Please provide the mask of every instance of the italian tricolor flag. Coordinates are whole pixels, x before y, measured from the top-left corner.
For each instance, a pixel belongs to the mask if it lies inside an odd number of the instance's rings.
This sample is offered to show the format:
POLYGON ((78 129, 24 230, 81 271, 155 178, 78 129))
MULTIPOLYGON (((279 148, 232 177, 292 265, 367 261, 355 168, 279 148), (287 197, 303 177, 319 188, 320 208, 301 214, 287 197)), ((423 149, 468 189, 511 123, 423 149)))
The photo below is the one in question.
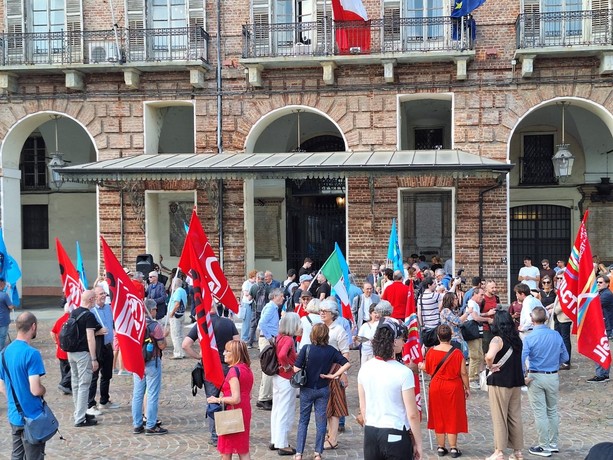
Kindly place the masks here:
POLYGON ((340 299, 342 308, 342 316, 352 322, 352 315, 351 308, 349 301, 347 286, 349 283, 349 268, 340 248, 336 242, 335 244, 335 249, 321 268, 320 272, 324 275, 330 284, 336 295, 340 299))

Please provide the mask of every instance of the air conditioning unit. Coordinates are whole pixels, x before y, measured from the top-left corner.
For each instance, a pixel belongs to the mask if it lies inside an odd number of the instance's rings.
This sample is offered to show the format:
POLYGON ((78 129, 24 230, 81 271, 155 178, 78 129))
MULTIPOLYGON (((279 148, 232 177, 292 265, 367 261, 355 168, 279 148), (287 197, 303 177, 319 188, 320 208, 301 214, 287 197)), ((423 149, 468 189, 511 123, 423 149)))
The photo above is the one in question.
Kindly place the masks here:
POLYGON ((113 41, 102 41, 96 42, 89 43, 89 63, 97 63, 114 62, 118 62, 119 58, 116 43, 113 41))

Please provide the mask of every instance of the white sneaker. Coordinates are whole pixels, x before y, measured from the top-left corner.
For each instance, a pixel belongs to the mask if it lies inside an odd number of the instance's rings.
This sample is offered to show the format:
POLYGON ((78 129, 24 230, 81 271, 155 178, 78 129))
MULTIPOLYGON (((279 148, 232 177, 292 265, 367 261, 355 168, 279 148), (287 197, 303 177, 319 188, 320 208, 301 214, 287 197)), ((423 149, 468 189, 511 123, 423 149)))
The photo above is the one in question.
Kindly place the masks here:
POLYGON ((556 444, 552 444, 547 447, 546 447, 543 449, 552 453, 559 453, 559 449, 557 445, 556 444))
POLYGON ((122 406, 119 405, 121 404, 115 403, 109 400, 106 404, 98 404, 98 408, 99 410, 103 410, 107 409, 108 410, 114 409, 118 409, 122 406))
POLYGON ((98 416, 102 415, 102 412, 99 410, 94 406, 95 407, 88 408, 86 412, 86 414, 94 416, 98 416))

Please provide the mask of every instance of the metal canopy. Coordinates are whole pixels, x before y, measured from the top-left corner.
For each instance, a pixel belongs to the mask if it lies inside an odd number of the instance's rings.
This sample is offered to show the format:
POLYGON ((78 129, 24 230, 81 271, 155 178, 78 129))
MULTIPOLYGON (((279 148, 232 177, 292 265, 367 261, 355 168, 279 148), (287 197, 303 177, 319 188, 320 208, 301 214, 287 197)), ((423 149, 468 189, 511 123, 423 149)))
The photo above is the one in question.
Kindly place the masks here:
POLYGON ((165 154, 145 154, 66 167, 57 170, 64 180, 74 182, 92 182, 128 180, 193 179, 297 178, 347 177, 373 175, 405 175, 422 174, 426 172, 467 175, 482 173, 496 174, 509 172, 514 165, 458 150, 427 150, 423 151, 384 151, 312 153, 306 152, 279 153, 165 154))

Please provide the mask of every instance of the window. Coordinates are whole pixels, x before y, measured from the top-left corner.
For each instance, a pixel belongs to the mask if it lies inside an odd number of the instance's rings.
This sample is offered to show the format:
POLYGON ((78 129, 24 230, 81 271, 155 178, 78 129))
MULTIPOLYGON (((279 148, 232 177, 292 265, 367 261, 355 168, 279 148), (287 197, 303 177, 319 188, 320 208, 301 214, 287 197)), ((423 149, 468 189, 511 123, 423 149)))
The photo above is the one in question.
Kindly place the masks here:
POLYGON ((452 196, 451 191, 417 191, 407 190, 402 192, 401 198, 402 236, 402 252, 406 254, 414 253, 424 254, 428 260, 429 256, 438 255, 444 260, 452 257, 452 196))
POLYGON ((49 249, 49 236, 48 205, 24 205, 22 208, 22 235, 23 249, 49 249))
POLYGON ((439 149, 443 147, 443 128, 432 128, 424 129, 416 128, 414 133, 415 141, 415 150, 426 150, 439 149))
POLYGON ((444 40, 446 28, 444 19, 450 14, 452 3, 448 0, 384 0, 384 40, 386 49, 410 50, 411 49, 420 48, 423 42, 444 40))
POLYGON ((401 96, 399 107, 400 119, 400 141, 399 146, 401 150, 424 150, 451 149, 452 111, 452 97, 449 93, 435 98, 429 95, 411 95, 401 96))
POLYGON ((22 175, 21 188, 24 190, 48 190, 47 177, 46 148, 43 137, 39 135, 34 135, 27 138, 21 153, 20 164, 20 168, 22 175))
POLYGON ((523 155, 521 158, 521 168, 520 172, 521 176, 520 185, 549 185, 557 183, 555 178, 552 160, 554 153, 554 134, 527 134, 523 136, 523 155))

